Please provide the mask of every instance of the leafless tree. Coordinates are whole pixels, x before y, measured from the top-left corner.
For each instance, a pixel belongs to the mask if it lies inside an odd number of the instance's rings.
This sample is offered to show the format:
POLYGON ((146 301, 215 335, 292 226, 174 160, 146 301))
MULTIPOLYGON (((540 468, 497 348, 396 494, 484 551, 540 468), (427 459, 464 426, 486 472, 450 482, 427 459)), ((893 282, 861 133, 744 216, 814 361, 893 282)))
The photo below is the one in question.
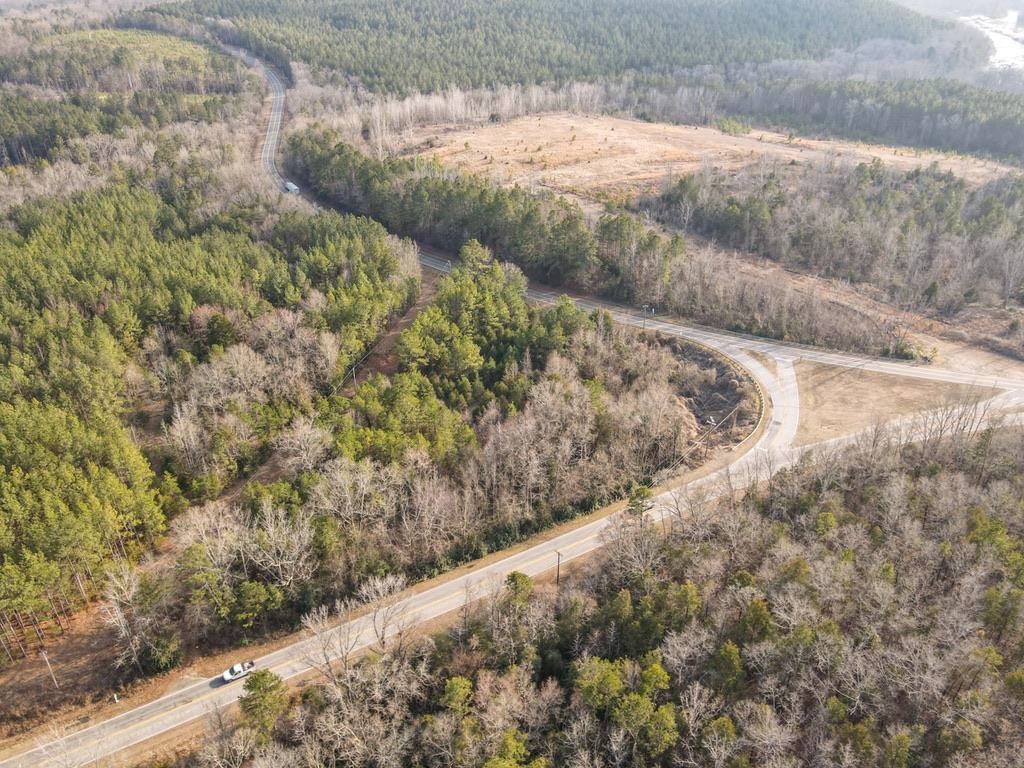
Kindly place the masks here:
POLYGON ((233 727, 226 719, 224 710, 215 707, 208 713, 208 737, 197 757, 198 765, 202 768, 241 768, 246 765, 256 751, 256 735, 251 729, 243 727, 233 727))
POLYGON ((724 768, 740 746, 737 740, 717 730, 708 729, 701 734, 701 743, 709 761, 708 764, 714 768, 724 768))
POLYGON ((314 512, 332 515, 346 525, 372 526, 383 523, 393 517, 402 497, 402 479, 396 467, 378 467, 367 461, 355 462, 345 458, 338 458, 329 462, 322 468, 320 481, 311 494, 310 507, 314 512))
POLYGON ((762 762, 768 764, 784 756, 796 739, 793 729, 780 722, 776 712, 767 704, 757 704, 747 701, 737 705, 736 709, 738 729, 742 732, 744 741, 752 748, 762 762))
POLYGON ((170 426, 165 426, 165 435, 170 444, 182 461, 184 468, 191 474, 205 474, 209 468, 210 434, 201 421, 198 402, 192 398, 174 404, 173 416, 170 426))
POLYGON ((710 689, 695 681, 689 684, 683 691, 679 698, 680 713, 683 718, 690 733, 699 733, 709 721, 715 717, 722 709, 724 702, 710 689))
POLYGON ((316 424, 312 417, 306 416, 294 420, 289 429, 281 433, 275 440, 275 447, 281 452, 285 466, 295 475, 311 471, 316 468, 327 454, 330 444, 330 434, 316 424))
POLYGON ((136 608, 140 584, 139 572, 128 563, 120 563, 108 570, 103 613, 104 622, 114 630, 118 638, 120 648, 116 662, 120 667, 135 666, 141 671, 140 657, 146 646, 145 632, 144 619, 137 615, 136 608))
POLYGON ((81 750, 73 750, 65 739, 71 733, 66 725, 52 723, 44 728, 44 733, 38 740, 37 745, 44 758, 43 764, 57 768, 81 768, 94 762, 95 757, 89 754, 92 750, 85 750, 84 756, 81 750))
POLYGON ((372 576, 361 583, 357 591, 357 596, 361 602, 371 607, 371 624, 375 642, 375 650, 379 653, 389 652, 402 653, 406 633, 409 627, 406 607, 398 597, 405 586, 405 577, 395 574, 389 574, 385 576, 372 576))
POLYGON ((307 512, 299 511, 293 514, 282 508, 268 503, 262 505, 242 543, 242 555, 246 562, 268 576, 272 583, 280 587, 287 593, 292 593, 311 579, 315 566, 313 547, 315 532, 312 516, 307 512))
POLYGON ((356 624, 348 617, 357 606, 354 601, 339 601, 335 603, 333 615, 326 605, 319 606, 302 617, 302 626, 309 636, 303 655, 304 660, 327 680, 335 684, 339 683, 339 674, 347 674, 360 643, 359 633, 356 624))
POLYGON ((665 504, 668 518, 671 522, 673 535, 693 544, 700 544, 710 540, 713 533, 713 522, 716 512, 715 508, 716 504, 704 488, 695 489, 683 488, 672 492, 665 504))

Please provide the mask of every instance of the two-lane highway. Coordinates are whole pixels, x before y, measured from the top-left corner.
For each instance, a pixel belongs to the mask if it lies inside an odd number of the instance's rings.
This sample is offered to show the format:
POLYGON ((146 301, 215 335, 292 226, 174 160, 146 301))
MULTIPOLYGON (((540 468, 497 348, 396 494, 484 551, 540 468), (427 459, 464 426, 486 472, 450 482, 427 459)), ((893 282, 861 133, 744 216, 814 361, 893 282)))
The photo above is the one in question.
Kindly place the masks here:
POLYGON ((285 181, 277 166, 277 156, 286 98, 286 90, 277 73, 263 62, 244 49, 226 45, 222 45, 223 50, 239 58, 248 66, 260 72, 266 83, 269 90, 270 103, 267 129, 264 136, 260 154, 260 162, 264 171, 279 192, 283 190, 285 181))
MULTIPOLYGON (((765 429, 741 452, 725 457, 718 468, 682 488, 683 493, 699 488, 712 489, 716 486, 743 487, 769 470, 791 465, 803 452, 792 447, 800 416, 799 392, 792 365, 795 359, 808 359, 942 382, 969 383, 1002 391, 999 397, 1006 403, 1017 405, 1024 401, 1024 381, 995 377, 971 377, 956 371, 793 348, 787 345, 714 332, 665 319, 645 320, 625 307, 589 299, 578 302, 584 307, 607 309, 618 322, 693 340, 730 358, 750 372, 767 399, 769 421, 765 429), (755 355, 773 360, 774 372, 763 365, 755 355)), ((205 681, 194 684, 114 718, 1 762, 0 768, 27 768, 51 762, 57 755, 64 764, 83 765, 99 760, 108 765, 116 765, 116 755, 129 747, 186 724, 236 700, 242 691, 241 683, 220 686, 205 681)), ((461 569, 448 580, 422 592, 408 595, 398 605, 410 627, 437 618, 460 608, 469 594, 478 593, 482 585, 499 584, 509 572, 518 571, 535 576, 594 552, 603 544, 605 532, 616 523, 616 515, 610 515, 491 563, 469 570, 461 569)), ((302 640, 257 660, 258 668, 269 669, 288 680, 309 670, 311 640, 302 640)), ((352 650, 367 648, 373 641, 367 618, 361 618, 345 624, 342 630, 359 639, 352 650)), ((676 492, 666 492, 655 498, 652 514, 656 519, 672 514, 676 492)), ((449 268, 448 261, 423 253, 424 266, 444 271, 449 268)), ((541 303, 556 299, 550 292, 531 290, 530 298, 541 303)), ((847 437, 827 443, 835 447, 854 438, 847 437)))
MULTIPOLYGON (((793 446, 800 418, 800 399, 793 363, 800 359, 940 382, 979 385, 1001 392, 993 403, 1017 408, 1024 402, 1024 381, 1005 377, 977 376, 925 366, 817 351, 695 327, 669 318, 642 318, 627 307, 590 299, 578 299, 580 307, 606 309, 617 322, 669 334, 697 342, 729 358, 750 373, 764 395, 766 423, 754 439, 721 460, 718 465, 684 487, 682 492, 726 486, 743 487, 769 470, 791 465, 802 453, 793 446), (771 360, 771 370, 761 360, 771 360)), ((0 768, 32 768, 43 765, 121 765, 120 756, 128 748, 201 718, 210 712, 235 702, 244 689, 241 683, 223 685, 202 680, 115 717, 0 761, 0 768)), ((462 607, 468 595, 500 583, 508 573, 517 570, 533 577, 594 552, 602 545, 617 516, 611 514, 493 562, 454 572, 448 579, 420 592, 407 594, 398 605, 409 627, 435 619, 462 607)), ((271 115, 260 161, 278 188, 283 183, 275 161, 286 93, 276 75, 257 61, 271 86, 271 115)), ((307 671, 314 642, 306 638, 256 660, 258 666, 290 679, 307 671)), ((366 648, 374 641, 368 617, 348 621, 338 630, 358 639, 352 650, 366 648)), ((651 514, 656 519, 671 515, 676 506, 673 491, 656 496, 651 514)), ((420 253, 423 266, 443 272, 452 264, 436 254, 420 253)), ((531 289, 528 297, 534 302, 552 302, 558 295, 546 290, 531 289)), ((833 447, 853 439, 848 437, 828 442, 833 447)))
POLYGON ((262 70, 270 89, 271 105, 267 130, 261 153, 261 162, 266 172, 270 177, 278 190, 283 190, 284 180, 278 169, 276 158, 285 103, 285 90, 277 74, 262 62, 257 62, 258 67, 262 70))

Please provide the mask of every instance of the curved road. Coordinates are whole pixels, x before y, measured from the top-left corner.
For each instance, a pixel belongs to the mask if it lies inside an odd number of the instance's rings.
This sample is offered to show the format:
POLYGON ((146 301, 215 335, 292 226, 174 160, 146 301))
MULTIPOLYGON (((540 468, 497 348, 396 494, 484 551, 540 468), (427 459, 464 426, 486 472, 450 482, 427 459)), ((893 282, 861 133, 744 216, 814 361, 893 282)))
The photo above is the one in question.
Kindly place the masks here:
MULTIPOLYGON (((751 373, 764 395, 769 422, 752 443, 728 456, 704 476, 687 484, 684 488, 657 496, 650 514, 657 522, 674 514, 676 493, 723 487, 741 487, 771 471, 793 464, 804 451, 793 446, 800 417, 800 402, 793 362, 803 360, 940 382, 977 385, 1001 391, 992 401, 995 406, 1018 408, 1024 405, 1024 380, 967 374, 933 367, 812 350, 695 327, 664 318, 641 318, 630 308, 591 299, 579 299, 580 307, 607 309, 616 321, 695 341, 730 358, 751 373), (774 371, 760 361, 770 359, 774 371)), ((195 683, 122 714, 0 762, 0 768, 28 768, 41 765, 119 765, 117 753, 235 702, 243 690, 242 683, 218 685, 216 680, 195 683)), ((533 577, 589 554, 603 545, 605 533, 618 517, 612 514, 489 564, 459 568, 447 580, 419 593, 406 596, 397 605, 409 627, 462 608, 468 596, 500 584, 509 571, 519 571, 533 577)), ((256 660, 258 666, 288 679, 309 672, 316 642, 307 638, 256 660)), ((248 62, 263 69, 270 84, 272 100, 271 116, 261 162, 280 190, 282 183, 275 160, 285 93, 276 75, 249 57, 248 62)), ((366 648, 374 643, 370 616, 348 621, 342 629, 357 639, 350 650, 366 648)), ((421 251, 421 263, 428 268, 445 272, 452 264, 442 256, 421 251)), ((537 302, 554 302, 560 294, 540 289, 531 289, 528 297, 537 302)), ((829 441, 832 446, 857 438, 853 436, 829 441)))
POLYGON ((270 93, 270 111, 267 128, 262 147, 260 161, 264 170, 279 191, 283 190, 285 181, 278 168, 276 159, 284 111, 286 91, 277 73, 262 61, 243 49, 227 45, 222 45, 223 50, 241 59, 248 66, 259 71, 267 83, 270 93))
POLYGON ((257 65, 262 71, 268 83, 271 93, 271 106, 268 126, 261 153, 261 161, 265 170, 280 191, 284 188, 284 180, 277 167, 276 156, 280 135, 285 99, 285 90, 277 74, 262 62, 257 60, 257 65))

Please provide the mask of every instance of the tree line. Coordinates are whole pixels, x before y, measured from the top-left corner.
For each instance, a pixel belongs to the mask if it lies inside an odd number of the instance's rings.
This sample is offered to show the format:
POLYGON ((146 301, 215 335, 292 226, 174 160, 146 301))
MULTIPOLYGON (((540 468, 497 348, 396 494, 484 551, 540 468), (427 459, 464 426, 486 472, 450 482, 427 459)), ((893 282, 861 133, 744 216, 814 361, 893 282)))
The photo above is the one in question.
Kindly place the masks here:
POLYGON ((324 77, 384 93, 436 91, 452 86, 467 87, 590 79, 630 71, 668 72, 692 65, 824 56, 837 48, 850 49, 874 38, 920 39, 945 25, 883 0, 797 0, 780 5, 766 0, 732 0, 725 5, 696 0, 683 2, 604 0, 574 0, 554 5, 533 0, 496 5, 477 0, 442 3, 435 0, 372 2, 365 0, 333 0, 327 3, 292 0, 283 4, 237 0, 201 0, 180 5, 163 5, 147 9, 150 19, 160 16, 199 22, 212 18, 211 32, 260 52, 284 53, 290 60, 306 62, 324 77))
POLYGON ((840 3, 829 0, 803 0, 780 7, 762 0, 742 0, 723 7, 696 0, 682 4, 653 2, 647 7, 615 0, 586 1, 555 7, 527 1, 512 9, 466 0, 459 4, 406 3, 368 4, 360 0, 338 0, 330 4, 298 2, 274 6, 238 0, 210 0, 127 13, 116 20, 119 25, 166 30, 242 46, 274 65, 293 83, 292 60, 310 65, 320 81, 349 91, 358 102, 376 96, 417 96, 459 89, 497 89, 508 86, 599 87, 598 108, 624 109, 641 118, 714 124, 725 116, 796 130, 1022 160, 1019 135, 1024 125, 1020 82, 978 73, 982 43, 941 22, 879 0, 840 3), (870 42, 876 47, 845 59, 842 54, 870 42), (509 12, 516 13, 514 30, 506 21, 509 12))
POLYGON ((0 117, 0 167, 53 159, 58 155, 84 159, 88 153, 75 141, 97 134, 116 135, 135 127, 159 128, 175 122, 189 121, 218 122, 236 114, 255 89, 239 61, 194 43, 144 32, 99 29, 28 37, 27 50, 0 57, 0 85, 4 93, 0 117))
POLYGON ((1018 305, 1024 280, 1024 182, 1014 175, 971 189, 963 179, 933 167, 904 172, 888 170, 877 159, 870 164, 813 164, 796 169, 766 160, 738 174, 715 170, 685 176, 657 197, 641 201, 640 205, 663 222, 817 275, 877 286, 897 305, 952 316, 969 304, 1018 305))
POLYGON ((288 155, 289 170, 319 194, 350 211, 376 216, 390 229, 448 250, 455 250, 465 237, 473 237, 494 250, 497 257, 518 264, 527 274, 550 284, 571 286, 619 300, 656 306, 720 327, 773 337, 878 354, 912 355, 894 328, 880 326, 826 301, 796 295, 771 280, 755 279, 736 270, 734 262, 712 249, 688 248, 682 238, 658 235, 626 213, 609 213, 591 227, 578 205, 552 195, 535 195, 519 187, 503 188, 481 178, 442 167, 435 162, 407 158, 373 159, 345 142, 335 132, 312 129, 291 137, 288 155))
POLYGON ((797 130, 823 131, 833 135, 1005 158, 1020 164, 1024 157, 1020 136, 1024 128, 1024 95, 996 90, 944 79, 869 82, 856 80, 835 80, 819 82, 769 82, 733 90, 723 89, 721 104, 730 112, 745 115, 760 122, 780 121, 797 130))

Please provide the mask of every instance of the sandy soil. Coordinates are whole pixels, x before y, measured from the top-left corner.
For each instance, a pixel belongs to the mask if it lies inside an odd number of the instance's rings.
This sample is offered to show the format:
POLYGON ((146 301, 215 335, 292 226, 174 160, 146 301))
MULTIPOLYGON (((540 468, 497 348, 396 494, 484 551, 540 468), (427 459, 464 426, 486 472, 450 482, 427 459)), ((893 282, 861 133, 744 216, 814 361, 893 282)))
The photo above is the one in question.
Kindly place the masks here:
POLYGON ((980 387, 932 382, 904 378, 866 371, 803 361, 794 364, 800 392, 801 416, 795 444, 802 446, 855 432, 898 417, 945 406, 966 399, 993 397, 997 392, 980 387))
POLYGON ((666 179, 700 169, 705 162, 727 170, 745 167, 765 156, 787 163, 837 161, 862 162, 878 158, 890 166, 907 170, 935 163, 977 185, 1014 170, 997 162, 927 151, 846 141, 797 138, 759 129, 742 136, 731 136, 713 128, 649 123, 617 117, 552 114, 500 123, 458 127, 433 125, 410 130, 402 139, 404 151, 431 156, 507 183, 546 187, 587 197, 606 195, 618 197, 659 191, 666 179))
MULTIPOLYGON (((935 360, 941 367, 962 372, 972 372, 981 375, 1017 377, 1024 378, 1024 362, 984 349, 980 349, 967 341, 958 341, 936 337, 928 339, 933 345, 937 353, 935 360)), ((947 329, 950 334, 963 333, 953 328, 947 329)))

